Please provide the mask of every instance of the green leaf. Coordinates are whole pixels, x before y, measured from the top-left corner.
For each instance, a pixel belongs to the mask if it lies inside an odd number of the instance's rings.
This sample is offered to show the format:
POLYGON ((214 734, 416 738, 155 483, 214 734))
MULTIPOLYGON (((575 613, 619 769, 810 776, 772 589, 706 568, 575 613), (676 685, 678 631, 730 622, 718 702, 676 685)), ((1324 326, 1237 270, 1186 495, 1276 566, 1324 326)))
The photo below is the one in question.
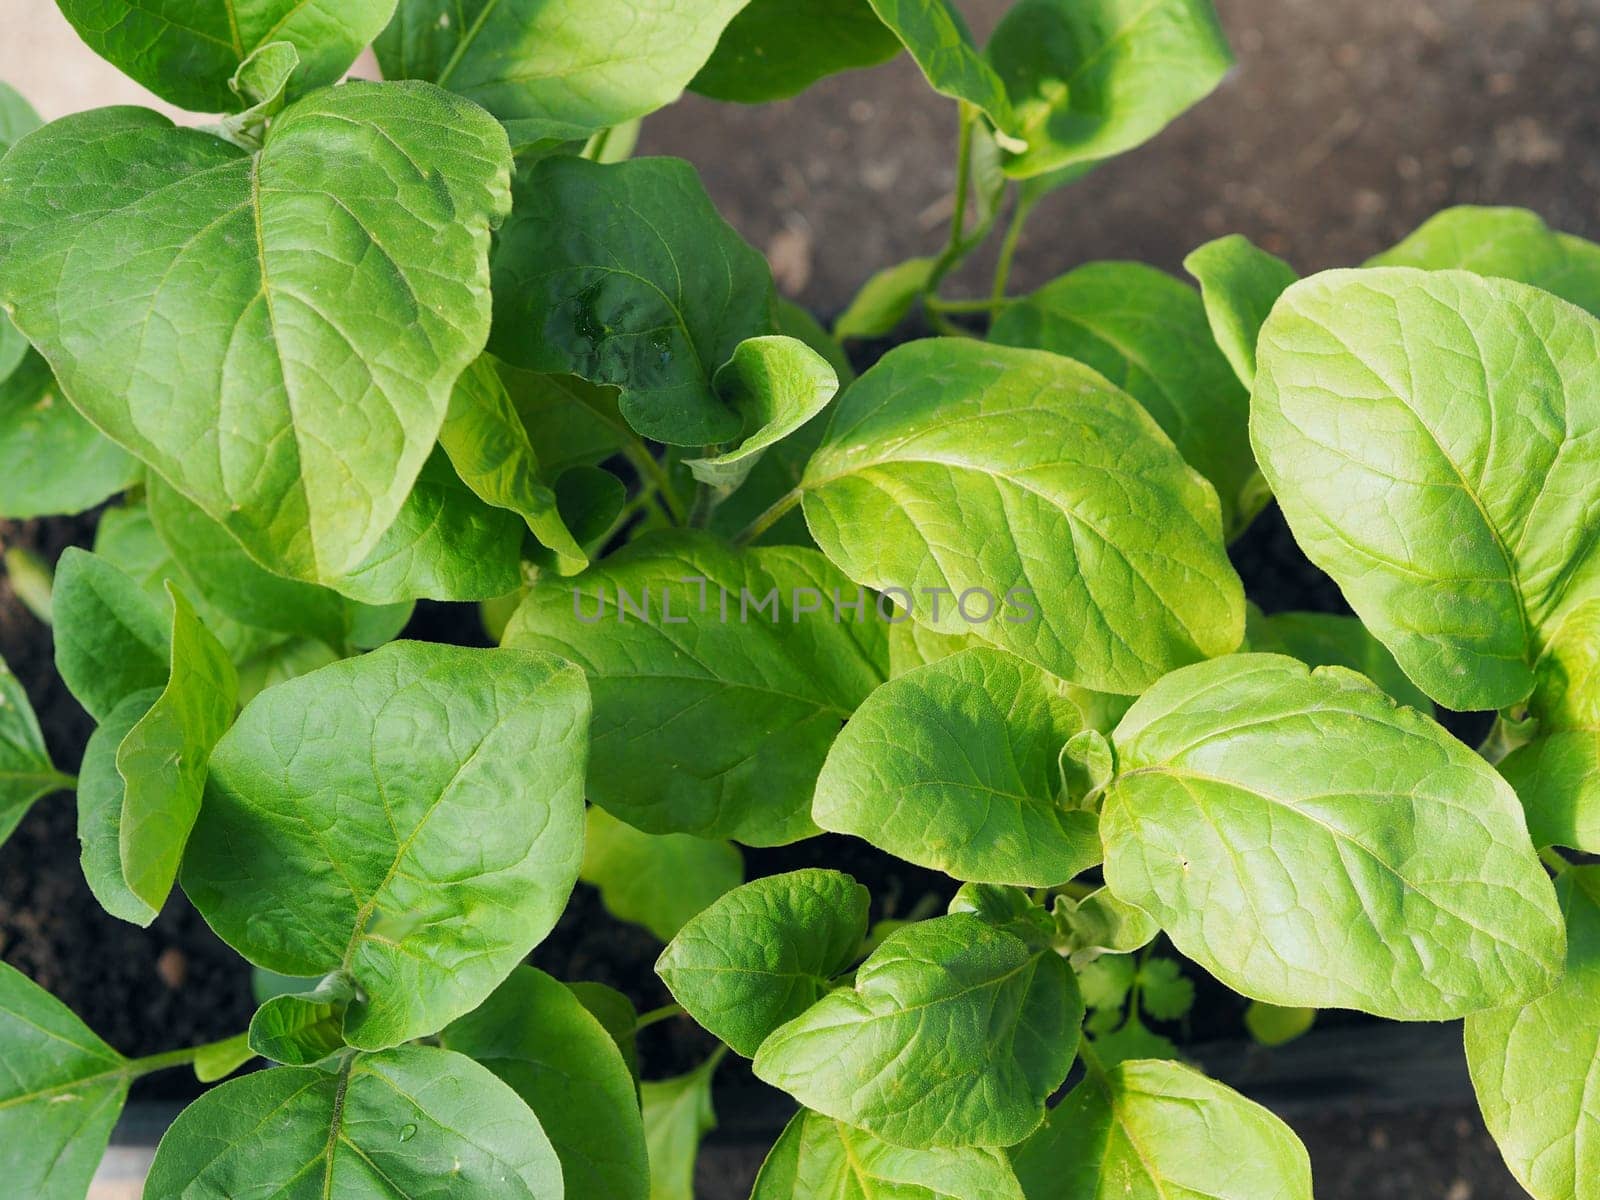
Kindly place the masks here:
POLYGON ((1313 667, 1337 665, 1362 674, 1398 702, 1432 715, 1434 703, 1406 676, 1386 647, 1368 632, 1359 619, 1350 616, 1310 612, 1284 612, 1267 616, 1251 604, 1247 608, 1247 644, 1251 650, 1286 655, 1313 667))
POLYGON ((1227 358, 1239 380, 1249 389, 1255 385, 1257 344, 1261 329, 1279 296, 1299 279, 1295 270, 1282 260, 1258 248, 1241 235, 1234 234, 1207 243, 1188 254, 1183 267, 1199 282, 1206 313, 1216 343, 1227 358))
POLYGON ((1051 916, 1025 892, 1019 888, 1000 885, 966 883, 961 886, 948 905, 947 913, 971 913, 990 925, 1011 933, 1038 951, 1052 946, 1055 930, 1051 916))
POLYGON ((1074 952, 1087 951, 1120 956, 1140 949, 1154 939, 1160 931, 1154 919, 1142 910, 1115 897, 1108 888, 1100 887, 1078 901, 1062 893, 1055 897, 1052 910, 1058 931, 1074 952))
POLYGON ((588 556, 561 519, 555 491, 542 479, 539 460, 526 427, 492 359, 485 356, 469 367, 458 380, 439 441, 459 477, 482 501, 519 515, 540 544, 555 552, 560 572, 570 575, 588 565, 588 556))
POLYGON ((355 982, 341 970, 316 981, 316 986, 306 991, 284 992, 265 999, 251 1020, 247 1036, 250 1047, 257 1054, 273 1062, 290 1066, 312 1066, 345 1049, 343 1028, 347 1011, 356 994, 355 982))
POLYGON ((839 391, 839 377, 825 358, 797 339, 779 335, 747 339, 736 348, 731 359, 716 371, 713 384, 725 403, 742 417, 743 427, 734 446, 712 456, 683 460, 696 479, 727 493, 741 486, 765 450, 792 434, 822 411, 839 391))
POLYGON ((1508 279, 1530 284, 1600 316, 1600 246, 1575 236, 1551 230, 1537 214, 1520 208, 1460 206, 1440 211, 1394 247, 1368 261, 1367 267, 1412 267, 1427 270, 1461 269, 1485 276, 1508 279))
POLYGON ((1026 178, 1110 158, 1148 141, 1181 113, 1211 93, 1234 62, 1211 0, 1020 0, 1007 11, 988 44, 987 57, 1004 82, 1016 115, 1011 132, 1026 143, 1026 151, 1009 156, 1004 169, 1013 177, 1026 178))
POLYGON ((817 783, 812 816, 825 830, 857 836, 897 857, 969 881, 1039 887, 1059 886, 1100 861, 1097 815, 1069 807, 1062 796, 1058 760, 1063 744, 1081 728, 1079 712, 1045 671, 991 647, 974 647, 889 681, 867 698, 836 740, 817 783))
POLYGON ((763 1040, 777 1027, 802 1014, 829 989, 831 980, 845 971, 854 960, 866 934, 870 898, 866 890, 848 876, 832 870, 806 869, 757 880, 729 892, 685 924, 661 955, 655 969, 680 1004, 700 1024, 744 1057, 754 1057, 763 1040))
POLYGON ((835 323, 832 335, 839 340, 880 338, 889 336, 909 314, 914 303, 930 283, 938 259, 930 257, 917 257, 878 271, 867 280, 835 323))
POLYGON ((5 1070, 0 1073, 0 1166, 8 1189, 31 1200, 83 1200, 127 1096, 130 1078, 127 1061, 93 1033, 68 1008, 9 965, 0 963, 0 1044, 5 1045, 5 1070))
POLYGON ((151 523, 184 577, 185 590, 202 594, 212 604, 243 624, 284 634, 307 635, 334 649, 344 649, 351 641, 357 623, 383 619, 378 611, 348 600, 330 589, 274 574, 253 561, 229 530, 156 476, 147 481, 146 500, 151 523))
POLYGON ((849 357, 841 343, 806 309, 780 296, 776 304, 778 332, 801 341, 823 356, 834 369, 842 388, 855 380, 856 373, 849 357))
POLYGON ((718 1059, 712 1057, 700 1067, 686 1074, 659 1081, 647 1081, 640 1087, 650 1172, 650 1200, 696 1200, 694 1184, 695 1166, 702 1137, 717 1125, 712 1099, 712 1079, 718 1059))
POLYGON ((639 1074, 636 1040, 638 1015, 631 1001, 619 991, 604 984, 593 982, 576 982, 565 985, 574 996, 600 1023, 615 1044, 636 1083, 639 1074))
POLYGON ((287 92, 300 61, 299 53, 293 44, 285 41, 271 41, 257 48, 240 65, 229 81, 229 88, 245 106, 242 112, 222 117, 218 130, 221 136, 247 149, 256 150, 263 144, 268 123, 279 114, 287 101, 287 92))
POLYGON ((56 791, 72 789, 73 781, 55 768, 44 742, 36 716, 23 688, 4 660, 0 658, 0 844, 4 843, 36 801, 56 791))
POLYGON ((1013 1162, 1027 1200, 1126 1200, 1130 1198, 1194 1196, 1222 1200, 1312 1200, 1311 1166, 1305 1150, 1290 1128, 1264 1108, 1186 1066, 1174 1062, 1134 1060, 1089 1075, 1051 1113, 1046 1125, 1013 1153, 1013 1162))
POLYGON ((1141 1007, 1145 1013, 1158 1020, 1175 1021, 1187 1016, 1194 1004, 1195 991, 1193 982, 1182 975, 1180 965, 1173 959, 1162 957, 1150 957, 1140 963, 1136 975, 1141 1007))
MULTIPOLYGON (((0 80, 0 158, 23 136, 41 125, 40 119, 29 103, 12 87, 0 80)), ((0 307, 0 385, 21 365, 30 348, 28 342, 11 322, 4 309, 0 307)), ((13 401, 0 386, 0 412, 4 412, 13 401)), ((15 435, 0 438, 0 446, 9 446, 9 437, 15 435)), ((12 465, 7 461, 4 476, 12 474, 12 465)), ((0 502, 0 511, 5 511, 6 505, 0 502)))
POLYGON ((237 675, 221 643, 203 626, 183 592, 168 584, 173 611, 170 672, 164 690, 122 740, 116 752, 116 768, 125 785, 117 831, 121 871, 129 891, 145 908, 136 923, 146 927, 161 910, 175 882, 188 838, 200 810, 210 755, 234 718, 237 702, 237 675))
POLYGON ((937 93, 971 104, 986 114, 998 129, 1009 132, 1016 123, 1004 82, 979 50, 968 24, 952 0, 868 0, 880 19, 905 46, 931 86, 937 93))
POLYGON ((1263 1046, 1274 1047, 1286 1044, 1302 1036, 1313 1027, 1316 1017, 1316 1009, 1303 1007, 1284 1007, 1252 1001, 1245 1012, 1244 1023, 1253 1040, 1263 1046))
POLYGON ((585 840, 580 879, 598 888, 606 909, 620 919, 642 925, 663 942, 670 941, 687 921, 744 880, 743 858, 731 843, 683 834, 647 834, 593 806, 587 811, 585 840))
POLYGON ((536 584, 506 631, 505 645, 545 650, 580 664, 589 676, 596 706, 587 796, 639 830, 730 838, 752 845, 783 844, 816 832, 809 812, 817 774, 840 725, 883 678, 886 664, 884 631, 865 598, 863 612, 832 611, 835 599, 851 604, 860 592, 814 551, 791 547, 734 548, 708 534, 684 531, 647 535, 573 579, 536 584))
POLYGON ((573 466, 591 466, 601 463, 634 440, 618 409, 616 388, 595 385, 571 375, 554 375, 525 371, 496 360, 496 368, 536 450, 544 481, 551 482, 573 466))
POLYGON ((674 101, 710 57, 725 26, 743 6, 745 0, 702 0, 691 8, 663 0, 401 0, 393 22, 374 44, 385 78, 427 79, 474 101, 505 122, 517 147, 585 139, 598 131, 643 116, 674 101))
POLYGON ((1132 262, 1101 262, 1082 266, 1000 311, 988 336, 997 344, 1047 350, 1083 362, 1139 401, 1172 440, 1187 462, 1213 483, 1222 506, 1224 528, 1230 538, 1242 530, 1266 501, 1249 445, 1249 398, 1214 343, 1201 299, 1193 289, 1161 271, 1132 262))
POLYGON ((58 0, 62 12, 90 48, 162 99, 195 112, 232 112, 248 105, 228 84, 237 70, 253 53, 271 41, 289 42, 300 54, 291 90, 296 96, 338 79, 385 25, 394 9, 394 0, 255 0, 251 3, 146 3, 141 0, 58 0))
POLYGON ((56 667, 64 683, 95 720, 103 722, 125 697, 148 688, 162 689, 167 682, 171 632, 170 623, 127 574, 99 556, 69 546, 58 561, 52 603, 56 667))
POLYGON ((1592 852, 1600 849, 1600 600, 1590 600, 1573 610, 1553 636, 1535 668, 1535 687, 1527 710, 1537 723, 1534 740, 1512 751, 1498 766, 1522 800, 1536 846, 1561 845, 1592 852))
POLYGON ((0 163, 0 299, 51 364, 68 398, 85 416, 230 530, 254 557, 284 574, 329 583, 358 565, 393 523, 438 433, 455 379, 480 351, 489 326, 488 231, 508 210, 509 151, 502 130, 482 111, 426 84, 349 84, 315 93, 280 114, 255 157, 206 132, 179 128, 147 109, 109 108, 66 117, 27 139, 0 163))
POLYGON ((77 792, 78 834, 81 845, 80 862, 86 880, 100 907, 122 920, 145 926, 151 919, 148 906, 131 891, 124 874, 121 846, 121 830, 126 784, 117 767, 118 748, 163 692, 160 687, 134 692, 116 704, 89 738, 82 761, 77 792))
POLYGON ((560 1162, 533 1114, 508 1086, 463 1055, 432 1047, 412 1046, 349 1058, 336 1072, 312 1068, 281 1067, 248 1075, 207 1092, 180 1115, 161 1140, 146 1186, 147 1195, 215 1200, 246 1194, 340 1197, 375 1196, 420 1197, 444 1194, 526 1200, 546 1200, 564 1195, 560 1162))
POLYGON ((1524 699, 1534 686, 1534 663, 1565 615, 1600 584, 1600 526, 1591 517, 1600 501, 1600 406, 1589 401, 1600 381, 1600 321, 1562 301, 1521 284, 1463 273, 1384 268, 1324 273, 1287 291, 1263 329, 1251 427, 1258 458, 1299 545, 1338 583, 1356 613, 1420 688, 1445 706, 1460 710, 1500 708, 1524 699))
POLYGON ((1593 1200, 1600 1195, 1600 1117, 1594 1105, 1595 1063, 1600 1052, 1600 867, 1567 869, 1555 883, 1569 932, 1566 972, 1557 988, 1528 1005, 1470 1015, 1465 1024, 1465 1048, 1474 1088, 1487 1125, 1513 1175, 1536 1200, 1593 1200))
POLYGON ((1528 837, 1515 796, 1489 766, 1417 710, 1398 706, 1364 678, 1336 666, 1314 669, 1278 655, 1248 654, 1189 667, 1162 680, 1132 707, 1113 735, 1119 774, 1105 792, 1101 822, 1107 884, 1117 897, 1150 913, 1180 951, 1243 995, 1275 1004, 1353 1008, 1400 1020, 1445 1020, 1541 994, 1559 977, 1562 937, 1553 893, 1528 837))
POLYGON ((828 75, 885 62, 900 52, 901 42, 877 17, 867 0, 750 0, 723 32, 714 54, 689 84, 693 91, 716 99, 753 104, 794 96, 828 75))
POLYGON ((805 1106, 902 1146, 1008 1146, 1028 1136, 1042 1121, 1045 1099, 1060 1086, 1072 1061, 1084 1008, 1066 963, 1052 951, 1036 952, 1017 937, 963 912, 905 927, 889 937, 859 968, 853 988, 836 990, 772 1034, 762 1045, 754 1063, 757 1077, 790 1093, 805 1106))
POLYGON ((589 705, 580 671, 545 655, 399 642, 277 686, 254 699, 213 753, 207 796, 184 863, 183 886, 214 931, 255 965, 298 977, 346 969, 362 993, 344 1020, 345 1040, 362 1049, 381 1048, 431 1033, 479 1004, 552 927, 576 880, 582 838, 582 777, 589 705))
POLYGON ((535 1113, 560 1158, 567 1196, 628 1200, 649 1200, 649 1174, 644 1129, 633 1077, 609 1033, 564 984, 531 967, 518 967, 478 1010, 454 1022, 441 1033, 441 1045, 477 1060, 510 1086, 535 1113))
POLYGON ((1243 634, 1242 586, 1225 556, 1217 497, 1138 404, 1088 368, 1053 354, 941 338, 902 346, 886 355, 838 400, 824 443, 810 462, 803 482, 805 518, 820 547, 851 579, 899 598, 917 620, 943 633, 972 633, 1072 683, 1101 691, 1137 693, 1173 667, 1235 649, 1243 634), (974 622, 960 607, 967 606, 990 619, 974 622))
POLYGON ((541 372, 575 374, 594 383, 621 387, 620 412, 637 434, 670 444, 701 446, 739 437, 742 417, 717 395, 713 376, 741 342, 774 329, 774 289, 768 263, 720 217, 688 162, 656 157, 604 165, 564 156, 539 161, 517 175, 513 213, 498 236, 493 264, 495 311, 490 350, 514 365, 541 372))
POLYGON ((224 1040, 208 1044, 197 1049, 194 1061, 194 1070, 198 1083, 209 1084, 225 1079, 256 1057, 255 1052, 249 1047, 247 1034, 239 1034, 224 1040))
POLYGON ((517 588, 522 580, 520 560, 524 524, 515 513, 486 504, 460 479, 444 450, 436 448, 424 465, 395 522, 382 534, 378 544, 358 568, 332 584, 345 596, 368 605, 387 606, 408 603, 415 599, 475 601, 495 598, 517 588))
POLYGON ((0 370, 0 517, 16 519, 83 512, 130 486, 139 475, 138 463, 88 423, 63 397, 44 358, 30 351, 10 374, 0 370))
POLYGON ((973 1147, 901 1148, 814 1112, 802 1111, 789 1122, 763 1165, 750 1200, 988 1200, 1025 1200, 1004 1151, 973 1147))

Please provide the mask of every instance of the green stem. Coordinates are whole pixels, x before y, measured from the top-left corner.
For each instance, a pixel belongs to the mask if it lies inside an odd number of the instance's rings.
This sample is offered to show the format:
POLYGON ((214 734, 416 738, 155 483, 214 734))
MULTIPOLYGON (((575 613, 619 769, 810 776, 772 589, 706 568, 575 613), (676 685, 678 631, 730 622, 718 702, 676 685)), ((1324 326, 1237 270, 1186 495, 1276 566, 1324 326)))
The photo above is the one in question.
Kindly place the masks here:
POLYGON ((721 498, 717 490, 702 482, 697 485, 686 523, 689 527, 702 529, 708 527, 713 513, 721 498))
POLYGON ((950 230, 945 247, 936 261, 922 290, 923 298, 934 294, 945 277, 965 256, 967 249, 965 242, 965 225, 971 181, 973 131, 976 120, 976 109, 965 101, 959 104, 959 119, 956 187, 950 230))
POLYGON ((991 295, 991 304, 998 306, 1004 303, 1013 264, 1025 224, 1038 200, 1019 190, 1015 205, 1000 247, 991 295))
POLYGON ((625 448, 624 454, 642 477, 653 483, 667 507, 674 523, 683 525, 688 517, 688 510, 674 489, 669 473, 657 459, 641 444, 636 443, 625 448))
POLYGON ((634 1029, 641 1030, 657 1023, 685 1015, 685 1010, 680 1004, 672 1003, 639 1015, 634 1029))
POLYGON ((755 519, 733 539, 737 545, 746 545, 762 535, 799 503, 803 494, 801 488, 795 488, 783 496, 755 519))
POLYGON ((203 1052, 235 1040, 239 1035, 218 1041, 129 1060, 126 1064, 126 1072, 130 1078, 137 1078, 159 1071, 192 1065, 203 1052))
POLYGON ((14 593, 26 608, 45 625, 51 625, 52 618, 53 573, 49 565, 32 552, 22 547, 11 547, 4 551, 3 562, 14 593))
POLYGON ((1107 1077, 1107 1070, 1087 1037, 1082 1037, 1079 1042, 1078 1051, 1079 1058, 1084 1064, 1087 1074, 1103 1082, 1107 1077))
POLYGON ((946 313, 988 313, 1004 306, 1009 302, 1005 300, 965 299, 945 299, 931 295, 925 298, 925 303, 930 310, 946 313))
POLYGON ((1574 865, 1554 847, 1545 847, 1539 851, 1540 860, 1558 877, 1574 865))

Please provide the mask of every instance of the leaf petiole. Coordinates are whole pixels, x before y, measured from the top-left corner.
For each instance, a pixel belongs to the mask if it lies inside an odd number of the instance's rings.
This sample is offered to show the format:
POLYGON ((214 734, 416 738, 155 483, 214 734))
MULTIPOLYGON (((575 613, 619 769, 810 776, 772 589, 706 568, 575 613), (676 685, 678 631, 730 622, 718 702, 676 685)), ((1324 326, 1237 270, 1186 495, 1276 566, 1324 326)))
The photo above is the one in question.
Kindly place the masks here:
POLYGON ((762 513, 755 518, 747 527, 735 536, 734 541, 736 545, 747 545, 767 531, 800 502, 803 494, 802 489, 797 487, 781 497, 762 513))

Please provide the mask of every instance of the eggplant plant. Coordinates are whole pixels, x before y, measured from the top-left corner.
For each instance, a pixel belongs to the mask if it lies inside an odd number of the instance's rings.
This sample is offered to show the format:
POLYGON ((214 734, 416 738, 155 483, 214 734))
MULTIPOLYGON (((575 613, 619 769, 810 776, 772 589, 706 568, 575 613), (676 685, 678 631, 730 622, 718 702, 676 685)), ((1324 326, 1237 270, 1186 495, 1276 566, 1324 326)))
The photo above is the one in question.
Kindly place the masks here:
POLYGON ((753 1200, 1086 1200, 1116 1197, 1310 1198, 1308 1155, 1278 1117, 1193 1068, 1157 1029, 1194 1001, 1169 947, 1247 999, 1258 1039, 1284 1041, 1331 1007, 1402 1021, 1463 1020, 1472 1082, 1509 1167, 1538 1200, 1600 1198, 1600 1115, 1591 1096, 1600 1031, 1600 869, 1572 856, 1600 851, 1600 248, 1513 209, 1449 209, 1369 264, 1306 278, 1238 236, 1200 246, 1186 263, 1199 288, 1139 263, 1089 263, 1025 297, 1007 288, 1024 224, 1042 196, 1145 141, 1219 83, 1232 59, 1208 0, 1017 0, 982 47, 949 0, 165 0, 59 0, 89 46, 169 102, 216 118, 196 129, 126 106, 40 123, 12 90, 0 97, 0 516, 98 513, 93 543, 43 567, 9 554, 15 588, 52 624, 58 673, 97 725, 75 779, 54 764, 17 678, 0 670, 0 838, 46 795, 76 792, 83 875, 108 913, 148 926, 177 888, 255 971, 260 1008, 236 1037, 128 1059, 17 970, 0 965, 0 1165, 9 1195, 82 1198, 134 1080, 183 1067, 209 1085, 160 1142, 148 1200, 284 1196, 685 1200, 728 1053, 800 1106, 762 1166, 753 1200), (830 332, 776 295, 769 267, 720 217, 687 162, 630 156, 639 120, 689 89, 728 103, 761 103, 906 52, 956 109, 958 189, 944 247, 873 275, 830 332), (656 969, 677 1003, 640 1015, 620 993, 527 966, 581 878, 666 944, 656 969), (949 911, 884 915, 854 878, 820 867, 746 881, 738 846, 782 846, 830 830, 953 880, 949 911), (1274 500, 1308 558, 1337 582, 1355 616, 1265 612, 1248 601, 1227 547, 1274 500), (637 1030, 690 1017, 722 1045, 687 1075, 639 1081, 637 1030), (401 639, 416 600, 478 602, 493 649, 401 639), (942 335, 896 345, 856 378, 840 340, 890 336, 913 314, 942 335), (991 294, 950 296, 952 272, 997 237, 991 294), (1433 707, 1497 714, 1480 749, 1447 734, 1433 707), (372 42, 385 82, 338 81, 372 42))

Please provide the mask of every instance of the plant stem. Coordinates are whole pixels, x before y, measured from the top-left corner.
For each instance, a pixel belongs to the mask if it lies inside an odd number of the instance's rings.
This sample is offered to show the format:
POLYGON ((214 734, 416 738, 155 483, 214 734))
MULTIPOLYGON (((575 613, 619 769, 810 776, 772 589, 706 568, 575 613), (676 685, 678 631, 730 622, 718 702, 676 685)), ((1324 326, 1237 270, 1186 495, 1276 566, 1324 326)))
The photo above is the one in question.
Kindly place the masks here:
POLYGON ((674 523, 683 525, 688 517, 688 511, 674 489, 668 470, 641 444, 636 443, 624 448, 624 454, 642 477, 654 484, 661 498, 667 507, 674 523))
POLYGON ((991 294, 991 305, 998 306, 1005 302, 1011 271, 1024 226, 1038 200, 1019 190, 1014 208, 1001 244, 991 294))
POLYGON ((201 1053, 226 1042, 234 1041, 238 1035, 218 1041, 129 1060, 126 1065, 126 1072, 130 1078, 137 1078, 156 1072, 173 1068, 192 1065, 201 1053))
POLYGON ((691 528, 707 528, 712 515, 721 498, 717 490, 702 482, 697 485, 686 523, 691 528))
POLYGON ((5 568, 15 594, 25 607, 46 626, 50 625, 52 620, 53 573, 49 565, 32 552, 22 547, 13 547, 5 550, 3 558, 5 568))
POLYGON ((639 1015, 634 1029, 640 1030, 660 1022, 684 1015, 686 1010, 679 1004, 672 1003, 639 1015))
POLYGON ((802 491, 798 487, 787 493, 757 517, 733 539, 737 545, 745 545, 762 535, 799 503, 802 497, 802 491))
POLYGON ((1103 1082, 1107 1077, 1107 1071, 1089 1039, 1085 1036, 1080 1038, 1078 1049, 1079 1058, 1084 1064, 1087 1074, 1103 1082))
POLYGON ((959 117, 956 186, 950 228, 945 247, 936 260, 922 291, 923 298, 933 295, 944 278, 965 256, 966 250, 964 243, 966 216, 971 179, 973 129, 976 118, 976 111, 973 106, 964 101, 959 103, 959 117))
POLYGON ((1551 846, 1539 850, 1539 856, 1542 862, 1558 877, 1574 865, 1560 852, 1551 846))
POLYGON ((931 295, 925 298, 925 303, 930 310, 946 313, 987 313, 1004 306, 1008 302, 1004 300, 999 301, 982 299, 945 299, 931 295))

